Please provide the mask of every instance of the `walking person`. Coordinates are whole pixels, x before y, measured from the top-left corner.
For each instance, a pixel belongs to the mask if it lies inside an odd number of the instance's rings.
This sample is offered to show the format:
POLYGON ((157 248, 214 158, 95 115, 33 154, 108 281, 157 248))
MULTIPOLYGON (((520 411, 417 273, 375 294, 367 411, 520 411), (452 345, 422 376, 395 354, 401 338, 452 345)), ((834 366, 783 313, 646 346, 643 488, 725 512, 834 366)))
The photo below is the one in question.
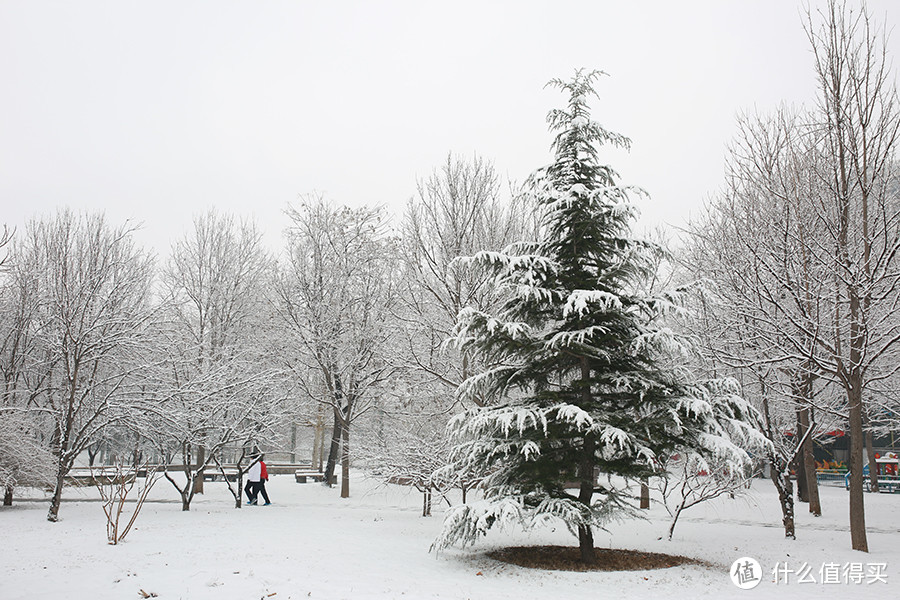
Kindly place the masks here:
POLYGON ((264 500, 264 505, 271 505, 265 486, 268 479, 267 467, 263 459, 265 455, 260 455, 259 466, 260 464, 260 479, 257 488, 257 495, 261 494, 264 500))
POLYGON ((248 498, 247 505, 256 505, 261 476, 261 459, 258 457, 250 466, 247 472, 247 483, 244 490, 248 498))

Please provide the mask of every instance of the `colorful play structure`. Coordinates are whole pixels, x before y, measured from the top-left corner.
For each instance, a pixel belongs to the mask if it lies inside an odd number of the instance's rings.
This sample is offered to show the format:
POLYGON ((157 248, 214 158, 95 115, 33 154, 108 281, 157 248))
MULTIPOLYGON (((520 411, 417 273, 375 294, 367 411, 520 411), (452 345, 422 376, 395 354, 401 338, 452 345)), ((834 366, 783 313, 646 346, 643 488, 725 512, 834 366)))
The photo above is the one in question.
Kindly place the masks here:
MULTIPOLYGON (((881 455, 876 453, 875 462, 878 488, 878 492, 889 493, 895 493, 900 492, 900 461, 896 453, 890 452, 881 455)), ((817 480, 820 484, 833 485, 842 485, 849 490, 850 473, 843 462, 828 460, 816 463, 817 480)), ((864 485, 865 492, 871 491, 870 465, 868 464, 863 467, 864 485)))

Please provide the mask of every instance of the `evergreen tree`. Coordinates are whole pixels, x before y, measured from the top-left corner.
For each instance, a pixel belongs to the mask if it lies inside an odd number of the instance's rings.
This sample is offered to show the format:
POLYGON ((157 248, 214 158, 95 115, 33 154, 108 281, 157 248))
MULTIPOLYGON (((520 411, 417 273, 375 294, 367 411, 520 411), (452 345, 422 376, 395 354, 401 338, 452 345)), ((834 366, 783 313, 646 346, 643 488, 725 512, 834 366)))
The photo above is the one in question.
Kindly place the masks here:
POLYGON ((496 316, 468 308, 460 313, 455 342, 500 366, 465 380, 458 394, 494 398, 496 404, 462 413, 449 424, 455 444, 450 468, 483 477, 484 501, 451 509, 435 547, 472 543, 494 525, 515 521, 526 527, 560 518, 578 538, 583 562, 594 561, 593 531, 614 519, 635 514, 627 482, 660 474, 658 458, 683 450, 724 457, 737 469, 749 460, 739 443, 759 438, 754 427, 755 411, 737 395, 733 381, 695 381, 687 370, 666 359, 687 348, 664 324, 663 317, 682 306, 685 290, 676 290, 654 298, 639 292, 640 281, 648 275, 659 247, 629 237, 634 213, 627 188, 618 185, 616 172, 598 161, 598 147, 607 144, 628 148, 630 140, 608 131, 591 119, 587 100, 596 95, 592 85, 602 73, 577 71, 572 81, 553 80, 549 84, 570 94, 567 107, 549 112, 555 161, 532 175, 526 185, 545 213, 540 241, 515 244, 502 253, 482 252, 468 259, 493 268, 506 299, 496 316), (599 473, 608 475, 601 486, 599 473))

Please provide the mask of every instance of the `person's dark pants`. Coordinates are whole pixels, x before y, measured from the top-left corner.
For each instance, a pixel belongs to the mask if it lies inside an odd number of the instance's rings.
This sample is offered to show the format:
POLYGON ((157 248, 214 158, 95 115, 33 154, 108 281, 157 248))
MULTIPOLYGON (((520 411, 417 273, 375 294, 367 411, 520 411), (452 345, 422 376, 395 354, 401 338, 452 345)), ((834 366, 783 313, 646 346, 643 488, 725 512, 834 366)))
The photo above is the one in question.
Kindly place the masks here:
POLYGON ((265 484, 265 480, 262 480, 256 484, 255 494, 253 495, 258 496, 260 493, 267 504, 271 502, 270 501, 266 491, 265 484))
POLYGON ((253 482, 248 480, 244 488, 244 490, 247 495, 249 502, 253 502, 257 499, 259 482, 253 482))

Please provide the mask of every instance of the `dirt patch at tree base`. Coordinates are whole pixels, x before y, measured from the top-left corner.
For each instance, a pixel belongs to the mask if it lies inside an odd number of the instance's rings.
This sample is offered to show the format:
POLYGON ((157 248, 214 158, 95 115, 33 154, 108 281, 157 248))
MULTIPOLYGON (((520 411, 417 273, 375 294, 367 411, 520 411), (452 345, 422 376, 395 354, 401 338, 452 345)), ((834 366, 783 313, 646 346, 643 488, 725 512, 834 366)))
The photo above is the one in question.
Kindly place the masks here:
POLYGON ((631 550, 595 548, 596 560, 593 564, 587 564, 581 561, 579 548, 568 546, 529 546, 525 547, 510 547, 488 552, 487 556, 493 559, 522 567, 549 570, 583 571, 628 571, 661 569, 684 565, 705 565, 702 561, 681 556, 631 550))

